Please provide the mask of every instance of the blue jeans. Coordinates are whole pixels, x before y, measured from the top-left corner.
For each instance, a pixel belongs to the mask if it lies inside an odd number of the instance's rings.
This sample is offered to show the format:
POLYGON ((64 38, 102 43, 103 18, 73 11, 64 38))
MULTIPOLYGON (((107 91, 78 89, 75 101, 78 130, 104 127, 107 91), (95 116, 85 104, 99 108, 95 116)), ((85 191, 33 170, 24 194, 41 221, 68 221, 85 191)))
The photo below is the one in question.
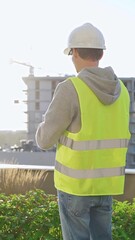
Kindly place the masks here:
POLYGON ((65 240, 112 240, 111 219, 112 221, 112 197, 110 196, 77 196, 58 191, 59 209, 60 218, 61 222, 63 238, 65 240))

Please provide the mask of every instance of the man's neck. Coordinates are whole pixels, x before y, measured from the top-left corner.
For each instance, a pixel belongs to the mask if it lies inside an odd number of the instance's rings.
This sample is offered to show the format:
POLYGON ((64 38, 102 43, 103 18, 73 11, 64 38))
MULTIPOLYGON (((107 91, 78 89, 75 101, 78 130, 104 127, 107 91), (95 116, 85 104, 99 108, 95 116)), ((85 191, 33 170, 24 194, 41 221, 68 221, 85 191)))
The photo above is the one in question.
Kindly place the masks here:
POLYGON ((81 62, 78 70, 80 71, 78 71, 79 73, 82 69, 87 68, 94 67, 98 67, 99 63, 99 61, 96 61, 86 60, 81 62))

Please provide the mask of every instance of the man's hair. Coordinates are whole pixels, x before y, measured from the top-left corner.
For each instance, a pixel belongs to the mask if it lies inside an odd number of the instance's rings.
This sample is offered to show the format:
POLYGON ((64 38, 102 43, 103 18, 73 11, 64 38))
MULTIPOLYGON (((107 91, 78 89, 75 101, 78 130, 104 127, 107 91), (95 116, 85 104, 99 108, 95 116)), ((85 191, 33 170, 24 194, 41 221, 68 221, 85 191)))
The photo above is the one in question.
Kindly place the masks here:
POLYGON ((86 48, 77 48, 78 53, 81 58, 84 59, 92 59, 93 61, 97 61, 101 59, 103 54, 103 49, 86 48))

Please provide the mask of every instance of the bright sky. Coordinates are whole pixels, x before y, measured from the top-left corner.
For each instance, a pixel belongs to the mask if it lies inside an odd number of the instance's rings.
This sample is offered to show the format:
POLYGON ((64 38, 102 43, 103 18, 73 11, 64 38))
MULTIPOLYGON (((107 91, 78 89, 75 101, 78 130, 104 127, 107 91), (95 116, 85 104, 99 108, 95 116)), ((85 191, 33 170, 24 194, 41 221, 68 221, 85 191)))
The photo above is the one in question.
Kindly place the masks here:
POLYGON ((26 87, 21 78, 28 75, 28 68, 18 64, 8 64, 11 58, 18 61, 32 64, 35 68, 35 75, 38 76, 65 74, 75 74, 75 71, 70 58, 69 58, 63 54, 63 50, 66 46, 68 35, 74 28, 84 23, 89 22, 96 26, 102 31, 106 41, 106 45, 107 49, 100 66, 104 67, 109 65, 113 67, 118 77, 135 77, 135 62, 134 58, 135 52, 135 0, 82 0, 84 1, 73 0, 2 0, 0 2, 0 75, 0 109, 1 113, 0 122, 0 130, 21 130, 26 129, 26 125, 23 123, 25 119, 25 114, 22 112, 27 109, 25 105, 22 101, 26 98, 22 90, 26 88, 26 87), (20 100, 20 104, 14 104, 15 98, 20 100))

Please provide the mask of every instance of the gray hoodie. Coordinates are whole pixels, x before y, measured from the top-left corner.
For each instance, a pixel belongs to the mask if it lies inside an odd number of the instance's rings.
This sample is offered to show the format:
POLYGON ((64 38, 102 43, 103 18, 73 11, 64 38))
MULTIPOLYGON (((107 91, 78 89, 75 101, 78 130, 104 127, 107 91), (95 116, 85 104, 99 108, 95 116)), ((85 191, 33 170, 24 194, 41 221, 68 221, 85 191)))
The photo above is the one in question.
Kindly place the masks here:
MULTIPOLYGON (((53 98, 44 116, 44 121, 39 124, 36 134, 36 141, 38 146, 42 149, 46 149, 50 148, 57 143, 60 137, 63 133, 66 130, 70 131, 74 133, 78 132, 81 127, 81 121, 80 108, 77 94, 72 82, 67 79, 59 84, 56 88, 53 98)), ((82 69, 78 76, 81 79, 87 84, 96 95, 99 100, 105 105, 109 105, 115 102, 119 96, 121 91, 120 81, 119 81, 111 67, 104 68, 94 67, 82 69)))

